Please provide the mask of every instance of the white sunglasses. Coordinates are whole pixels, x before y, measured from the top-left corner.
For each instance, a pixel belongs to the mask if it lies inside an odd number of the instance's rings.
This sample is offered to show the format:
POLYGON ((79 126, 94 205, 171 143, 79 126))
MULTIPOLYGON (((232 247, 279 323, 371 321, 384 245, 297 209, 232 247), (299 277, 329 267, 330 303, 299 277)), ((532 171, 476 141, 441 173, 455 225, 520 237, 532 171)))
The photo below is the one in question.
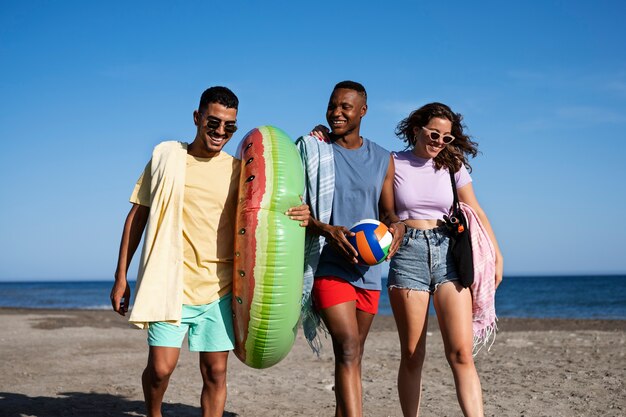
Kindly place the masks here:
POLYGON ((442 139, 444 144, 448 144, 455 140, 455 137, 451 135, 443 135, 440 133, 436 131, 423 127, 421 128, 426 131, 431 139, 434 141, 438 141, 441 136, 442 139))

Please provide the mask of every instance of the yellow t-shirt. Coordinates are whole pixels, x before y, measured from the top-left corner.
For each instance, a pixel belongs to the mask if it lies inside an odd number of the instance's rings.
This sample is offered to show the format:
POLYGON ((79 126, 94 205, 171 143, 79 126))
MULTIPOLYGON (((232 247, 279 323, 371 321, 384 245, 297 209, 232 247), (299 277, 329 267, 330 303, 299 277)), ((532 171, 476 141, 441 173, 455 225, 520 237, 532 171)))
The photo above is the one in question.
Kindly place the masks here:
MULTIPOLYGON (((232 272, 235 219, 240 167, 240 161, 221 151, 215 158, 198 158, 187 154, 183 208, 183 231, 184 265, 183 272, 184 288, 183 303, 191 305, 203 305, 214 301, 232 290, 232 272)), ((150 206, 150 184, 151 176, 149 163, 137 182, 130 199, 132 203, 150 206)))

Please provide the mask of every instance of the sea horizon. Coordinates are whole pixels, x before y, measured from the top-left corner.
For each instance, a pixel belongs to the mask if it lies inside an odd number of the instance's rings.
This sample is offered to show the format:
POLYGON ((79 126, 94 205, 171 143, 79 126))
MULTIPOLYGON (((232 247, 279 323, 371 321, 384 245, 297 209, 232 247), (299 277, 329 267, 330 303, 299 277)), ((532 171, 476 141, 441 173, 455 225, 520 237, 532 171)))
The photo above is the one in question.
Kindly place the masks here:
MULTIPOLYGON (((626 274, 606 274, 582 275, 517 275, 505 276, 503 283, 496 292, 496 312, 499 317, 520 318, 609 319, 626 320, 626 274)), ((72 309, 105 310, 110 309, 109 295, 113 280, 67 280, 0 281, 0 308, 59 309, 72 309)), ((387 283, 384 276, 379 309, 379 315, 392 315, 387 293, 384 289, 387 283)), ((129 281, 133 296, 136 281, 129 281)), ((435 314, 431 301, 430 314, 435 314)))
MULTIPOLYGON (((586 277, 590 276, 601 277, 622 277, 626 278, 626 272, 606 273, 580 273, 525 273, 506 275, 504 276, 503 280, 522 278, 543 278, 576 277, 586 277)), ((0 284, 9 283, 41 283, 54 282, 58 283, 71 282, 110 282, 111 284, 114 282, 114 278, 90 278, 71 277, 67 278, 25 278, 21 279, 9 278, 0 278, 0 284)), ((136 283, 136 278, 132 279, 129 279, 129 282, 136 283)), ((387 275, 383 274, 383 280, 387 279, 387 275)))

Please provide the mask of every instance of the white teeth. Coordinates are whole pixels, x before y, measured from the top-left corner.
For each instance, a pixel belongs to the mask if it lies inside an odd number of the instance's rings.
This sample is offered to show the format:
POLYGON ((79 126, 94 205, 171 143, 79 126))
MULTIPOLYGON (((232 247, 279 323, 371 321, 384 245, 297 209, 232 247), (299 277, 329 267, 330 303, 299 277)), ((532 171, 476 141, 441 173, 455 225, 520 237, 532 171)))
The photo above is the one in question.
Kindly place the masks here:
POLYGON ((443 148, 437 146, 429 145, 428 144, 428 148, 433 152, 438 152, 442 150, 443 148))

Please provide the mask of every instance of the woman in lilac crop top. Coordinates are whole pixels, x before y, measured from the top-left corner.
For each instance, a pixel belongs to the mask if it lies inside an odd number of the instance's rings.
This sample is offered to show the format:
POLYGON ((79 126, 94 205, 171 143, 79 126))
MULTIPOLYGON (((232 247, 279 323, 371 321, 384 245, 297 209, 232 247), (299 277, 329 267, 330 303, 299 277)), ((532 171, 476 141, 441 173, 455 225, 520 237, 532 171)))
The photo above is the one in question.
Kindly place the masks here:
POLYGON ((453 202, 453 194, 449 170, 454 169, 459 200, 471 206, 479 216, 496 249, 496 273, 494 277, 497 286, 502 281, 503 261, 494 233, 484 212, 480 207, 473 191, 472 180, 468 172, 468 157, 477 155, 477 145, 463 132, 462 117, 442 103, 430 103, 414 111, 397 126, 396 135, 408 144, 408 151, 393 153, 395 169, 394 187, 397 227, 405 229, 403 242, 391 260, 388 282, 389 297, 401 341, 401 360, 398 375, 398 393, 404 416, 416 416, 419 409, 421 389, 421 374, 425 353, 429 301, 432 296, 445 347, 445 353, 453 372, 458 401, 465 416, 483 416, 483 405, 480 381, 473 361, 472 300, 470 289, 461 286, 449 249, 449 235, 442 218, 448 214, 453 202))

